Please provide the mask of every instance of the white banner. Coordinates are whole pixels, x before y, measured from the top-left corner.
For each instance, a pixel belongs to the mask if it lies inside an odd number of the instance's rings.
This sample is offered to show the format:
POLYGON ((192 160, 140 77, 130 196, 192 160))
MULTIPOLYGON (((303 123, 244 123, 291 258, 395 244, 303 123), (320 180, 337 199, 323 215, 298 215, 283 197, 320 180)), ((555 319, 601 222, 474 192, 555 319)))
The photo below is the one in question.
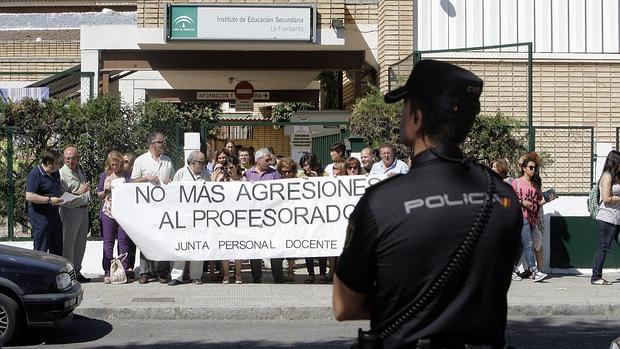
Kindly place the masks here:
POLYGON ((344 176, 339 178, 323 177, 253 182, 175 182, 157 187, 147 183, 125 183, 113 185, 113 197, 112 214, 127 233, 150 260, 210 260, 337 256, 342 252, 348 218, 367 187, 380 181, 385 177, 367 176, 344 176))

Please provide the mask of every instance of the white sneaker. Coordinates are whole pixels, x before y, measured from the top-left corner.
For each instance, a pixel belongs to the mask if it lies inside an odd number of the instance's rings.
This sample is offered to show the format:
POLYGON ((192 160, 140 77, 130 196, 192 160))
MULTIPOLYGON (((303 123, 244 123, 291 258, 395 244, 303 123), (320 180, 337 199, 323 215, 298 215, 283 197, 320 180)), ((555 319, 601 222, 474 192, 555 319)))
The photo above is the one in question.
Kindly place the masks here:
POLYGON ((544 280, 548 276, 547 274, 537 270, 532 273, 532 277, 534 281, 535 282, 539 282, 544 280))
POLYGON ((511 277, 513 281, 520 281, 523 279, 515 272, 513 272, 512 275, 512 277, 511 277))

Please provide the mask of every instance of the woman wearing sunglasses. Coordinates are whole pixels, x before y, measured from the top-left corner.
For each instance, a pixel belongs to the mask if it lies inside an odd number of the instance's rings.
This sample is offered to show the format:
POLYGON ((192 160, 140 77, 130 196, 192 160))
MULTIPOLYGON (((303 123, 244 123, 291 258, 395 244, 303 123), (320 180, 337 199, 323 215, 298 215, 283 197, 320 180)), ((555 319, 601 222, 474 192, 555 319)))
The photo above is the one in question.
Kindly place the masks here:
MULTIPOLYGON (((520 164, 520 168, 521 176, 513 181, 511 184, 517 195, 522 209, 523 219, 523 224, 521 234, 521 241, 524 257, 532 277, 536 283, 544 280, 548 275, 538 270, 534 253, 532 234, 533 229, 537 226, 539 218, 539 211, 541 207, 545 202, 541 192, 541 179, 539 173, 540 157, 535 153, 528 153, 520 164)), ((513 276, 513 280, 517 281, 521 279, 514 271, 513 276)))
POLYGON ((602 278, 602 270, 606 255, 611 248, 612 240, 617 237, 620 230, 620 152, 613 150, 607 156, 602 174, 599 180, 600 202, 596 220, 598 231, 599 243, 594 257, 591 281, 591 285, 610 285, 612 283, 602 278))
MULTIPOLYGON (((216 164, 216 166, 221 165, 220 174, 216 174, 219 182, 241 181, 245 180, 242 174, 239 158, 233 156, 229 156, 220 164, 216 164)), ((235 284, 243 284, 241 271, 242 267, 242 260, 233 260, 235 268, 235 284)), ((229 260, 222 260, 221 272, 223 277, 222 284, 229 284, 229 260)))
POLYGON ((346 171, 346 175, 360 175, 361 173, 361 163, 357 158, 353 157, 349 157, 345 162, 346 171))
MULTIPOLYGON (((283 158, 276 164, 276 169, 284 179, 288 179, 297 178, 297 174, 298 170, 296 162, 292 158, 283 158)), ((295 258, 287 258, 288 270, 286 281, 289 282, 294 282, 295 280, 294 268, 295 264, 295 258)))

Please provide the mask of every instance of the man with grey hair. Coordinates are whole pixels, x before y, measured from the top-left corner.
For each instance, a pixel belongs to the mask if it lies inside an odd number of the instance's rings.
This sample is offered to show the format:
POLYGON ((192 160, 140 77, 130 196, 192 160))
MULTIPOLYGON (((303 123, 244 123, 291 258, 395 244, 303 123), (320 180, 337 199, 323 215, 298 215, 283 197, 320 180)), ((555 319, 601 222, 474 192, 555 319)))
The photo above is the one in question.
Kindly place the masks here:
POLYGON ((67 147, 63 154, 65 165, 59 170, 61 186, 62 190, 78 196, 75 200, 70 201, 61 206, 59 211, 61 220, 63 224, 63 251, 62 255, 73 263, 76 273, 76 279, 82 283, 89 282, 91 279, 84 277, 81 273, 82 261, 84 256, 89 228, 89 219, 90 185, 85 173, 79 163, 80 157, 76 147, 67 147))
POLYGON ((361 174, 370 174, 370 172, 374 164, 374 160, 373 149, 366 147, 361 150, 360 155, 360 161, 362 166, 360 175, 361 174))
MULTIPOLYGON (((256 165, 245 171, 244 176, 247 180, 252 182, 259 181, 276 180, 282 178, 278 171, 269 166, 273 156, 273 154, 266 148, 260 148, 255 153, 255 157, 256 165)), ((275 283, 284 283, 283 266, 283 258, 276 258, 271 260, 272 275, 275 283)), ((255 259, 250 261, 253 280, 254 283, 261 283, 262 274, 261 259, 255 259)))
MULTIPOLYGON (((166 144, 165 135, 160 132, 152 132, 148 137, 149 147, 148 152, 139 156, 135 161, 131 176, 131 181, 135 183, 148 182, 154 185, 166 184, 170 182, 175 172, 171 158, 164 154, 166 144)), ((153 273, 157 271, 160 283, 168 283, 167 276, 169 269, 169 262, 154 262, 144 256, 141 251, 140 256, 140 276, 138 280, 140 284, 145 284, 156 277, 153 273)))
MULTIPOLYGON (((173 178, 174 182, 183 181, 193 181, 204 182, 210 180, 210 175, 205 167, 206 159, 205 155, 201 152, 196 150, 189 154, 186 161, 187 165, 177 171, 173 178)), ((168 284, 170 286, 174 286, 182 284, 183 273, 185 265, 185 261, 175 261, 172 263, 171 278, 168 284)), ((203 261, 191 261, 189 264, 189 275, 193 284, 202 284, 203 265, 203 261)))

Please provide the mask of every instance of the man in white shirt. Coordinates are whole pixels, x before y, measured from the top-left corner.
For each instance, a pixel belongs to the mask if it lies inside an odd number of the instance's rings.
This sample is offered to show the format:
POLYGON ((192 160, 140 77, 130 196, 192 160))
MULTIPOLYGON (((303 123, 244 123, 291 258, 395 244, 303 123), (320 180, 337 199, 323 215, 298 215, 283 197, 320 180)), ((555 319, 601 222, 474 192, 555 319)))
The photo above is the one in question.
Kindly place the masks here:
MULTIPOLYGON (((165 150, 166 142, 164 133, 159 132, 154 132, 149 135, 149 148, 148 152, 139 156, 135 161, 131 176, 131 182, 138 183, 149 182, 155 185, 167 184, 172 181, 172 178, 175 171, 171 158, 163 154, 165 150)), ((140 256, 140 276, 138 280, 140 284, 145 284, 155 277, 154 273, 157 272, 160 283, 168 283, 167 276, 169 270, 170 262, 154 262, 145 257, 141 251, 140 256)))
MULTIPOLYGON (((208 171, 205 167, 206 161, 205 155, 199 151, 192 151, 188 156, 186 162, 188 165, 178 170, 174 176, 173 181, 197 181, 202 182, 210 180, 210 175, 208 171)), ((174 286, 184 283, 182 281, 185 264, 185 261, 175 261, 172 263, 171 278, 168 286, 174 286)), ((203 265, 204 261, 190 261, 189 266, 189 275, 193 284, 202 284, 203 265)))
POLYGON ((383 143, 380 147, 380 151, 381 161, 374 164, 370 172, 371 175, 386 175, 390 177, 397 174, 405 174, 408 172, 409 168, 406 163, 400 160, 395 158, 395 154, 394 147, 391 143, 383 143))

